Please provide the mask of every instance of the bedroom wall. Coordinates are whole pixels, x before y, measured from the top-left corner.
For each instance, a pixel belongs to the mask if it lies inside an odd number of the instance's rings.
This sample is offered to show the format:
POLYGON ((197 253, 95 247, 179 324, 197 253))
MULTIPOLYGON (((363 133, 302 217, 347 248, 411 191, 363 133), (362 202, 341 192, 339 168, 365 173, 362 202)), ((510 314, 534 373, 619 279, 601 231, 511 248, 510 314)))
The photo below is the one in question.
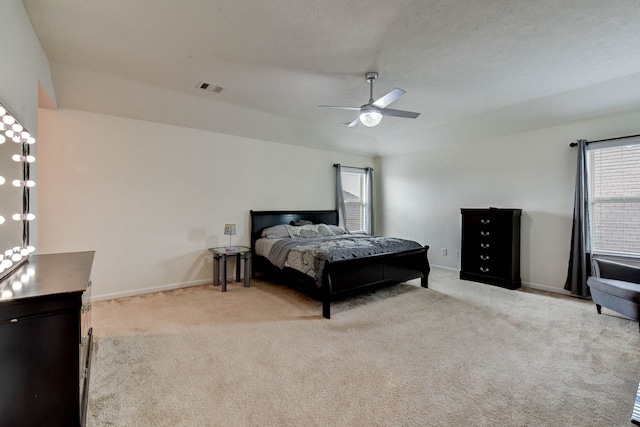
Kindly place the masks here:
POLYGON ((488 207, 523 208, 521 239, 521 276, 525 285, 541 289, 562 292, 566 276, 571 231, 576 153, 568 144, 580 138, 592 140, 640 133, 640 112, 502 137, 449 145, 417 153, 387 157, 379 159, 381 209, 379 227, 384 234, 413 238, 421 243, 430 245, 429 260, 434 265, 459 271, 460 261, 455 254, 460 247, 460 208, 488 207), (447 248, 448 256, 441 256, 441 248, 447 248))
MULTIPOLYGON (((56 100, 49 62, 30 22, 21 0, 2 0, 0 4, 0 40, 2 40, 2 55, 0 55, 0 101, 29 131, 33 135, 38 139, 38 104, 42 102, 52 106, 56 104, 56 100)), ((38 200, 39 187, 31 189, 30 212, 36 214, 36 220, 30 224, 30 243, 38 247, 38 221, 39 217, 38 200)), ((38 162, 30 166, 31 179, 38 180, 38 162)), ((38 157, 38 143, 31 147, 31 153, 38 157)))
POLYGON ((262 141, 212 132, 65 109, 54 110, 40 109, 39 171, 40 203, 40 253, 95 250, 93 299, 104 299, 202 283, 210 283, 212 279, 212 260, 207 248, 227 245, 230 239, 223 234, 224 223, 237 223, 237 235, 232 238, 232 244, 249 245, 249 210, 294 209, 332 209, 335 204, 335 173, 332 165, 337 162, 357 166, 373 166, 373 158, 262 141))
POLYGON ((37 136, 39 81, 42 86, 44 92, 55 102, 51 73, 48 61, 20 0, 3 0, 0 4, 0 40, 2 40, 2 55, 0 55, 0 80, 2 84, 0 92, 0 102, 8 108, 33 135, 37 136))

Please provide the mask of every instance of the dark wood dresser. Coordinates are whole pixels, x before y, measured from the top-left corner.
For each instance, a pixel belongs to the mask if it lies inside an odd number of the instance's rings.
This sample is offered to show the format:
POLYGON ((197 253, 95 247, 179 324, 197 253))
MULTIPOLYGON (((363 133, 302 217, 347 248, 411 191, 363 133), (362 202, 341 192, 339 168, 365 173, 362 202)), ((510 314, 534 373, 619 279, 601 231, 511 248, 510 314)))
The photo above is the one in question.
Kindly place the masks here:
POLYGON ((521 209, 507 209, 489 208, 487 209, 461 209, 462 217, 462 245, 460 278, 499 286, 511 289, 515 289, 521 286, 520 269, 520 237, 521 209))
POLYGON ((76 252, 56 254, 35 255, 0 283, 0 426, 85 426, 91 352, 92 334, 90 322, 90 274, 95 252, 76 252))

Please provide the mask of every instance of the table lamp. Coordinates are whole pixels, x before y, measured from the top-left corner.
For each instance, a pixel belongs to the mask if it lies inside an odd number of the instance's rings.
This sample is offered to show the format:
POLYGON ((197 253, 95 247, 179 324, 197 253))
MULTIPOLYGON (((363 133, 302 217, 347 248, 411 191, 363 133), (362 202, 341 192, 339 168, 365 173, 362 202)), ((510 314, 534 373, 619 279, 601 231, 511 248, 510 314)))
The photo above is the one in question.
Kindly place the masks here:
POLYGON ((234 251, 235 247, 231 246, 231 236, 236 234, 236 224, 225 224, 224 229, 224 234, 229 236, 230 241, 229 246, 225 247, 227 251, 234 251))

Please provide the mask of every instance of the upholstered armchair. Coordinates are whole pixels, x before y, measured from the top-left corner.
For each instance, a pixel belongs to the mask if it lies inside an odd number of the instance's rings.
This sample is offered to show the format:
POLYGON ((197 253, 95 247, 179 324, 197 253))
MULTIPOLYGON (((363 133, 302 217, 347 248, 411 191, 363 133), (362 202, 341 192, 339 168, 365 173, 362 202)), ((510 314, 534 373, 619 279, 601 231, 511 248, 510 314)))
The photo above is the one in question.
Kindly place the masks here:
POLYGON ((603 306, 638 321, 640 318, 640 267, 601 259, 592 259, 592 276, 589 277, 587 283, 589 287, 593 301, 595 302, 598 314, 601 314, 601 309, 603 306))

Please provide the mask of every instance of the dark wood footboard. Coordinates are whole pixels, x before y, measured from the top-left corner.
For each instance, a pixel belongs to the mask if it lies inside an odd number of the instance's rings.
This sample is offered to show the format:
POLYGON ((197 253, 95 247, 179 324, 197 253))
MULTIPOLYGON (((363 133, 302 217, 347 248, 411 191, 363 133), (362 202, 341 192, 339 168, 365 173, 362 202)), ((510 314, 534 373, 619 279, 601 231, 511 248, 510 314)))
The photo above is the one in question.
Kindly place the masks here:
POLYGON ((428 277, 430 270, 427 254, 429 246, 418 249, 396 253, 381 254, 358 258, 327 263, 324 268, 322 288, 323 316, 328 319, 330 318, 330 301, 342 296, 379 287, 405 282, 412 279, 421 278, 421 287, 428 287, 428 277))
POLYGON ((298 272, 287 268, 281 270, 276 268, 265 258, 255 253, 255 243, 264 228, 274 225, 286 224, 291 221, 308 220, 313 222, 338 225, 337 211, 333 211, 251 211, 252 277, 262 274, 296 288, 322 301, 324 318, 330 319, 330 305, 333 300, 360 292, 407 281, 413 279, 420 278, 422 287, 428 287, 428 277, 430 270, 427 254, 429 246, 403 252, 380 254, 325 263, 322 285, 319 289, 313 279, 298 272))

